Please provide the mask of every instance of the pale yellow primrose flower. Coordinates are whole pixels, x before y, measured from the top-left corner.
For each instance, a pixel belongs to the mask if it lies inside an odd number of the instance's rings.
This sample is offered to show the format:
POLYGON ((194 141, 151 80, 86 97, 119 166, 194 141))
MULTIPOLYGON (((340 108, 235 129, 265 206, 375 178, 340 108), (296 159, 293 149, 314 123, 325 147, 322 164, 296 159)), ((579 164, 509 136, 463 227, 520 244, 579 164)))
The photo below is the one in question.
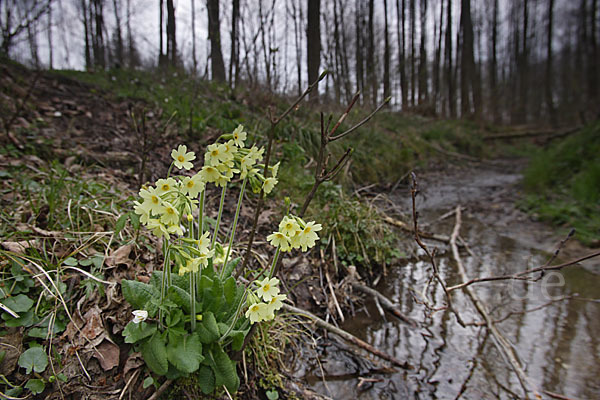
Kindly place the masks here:
POLYGON ((158 237, 159 238, 164 237, 168 238, 169 237, 169 233, 167 229, 163 223, 162 223, 157 219, 150 219, 147 224, 147 229, 151 230, 152 234, 158 237))
POLYGON ((187 145, 179 145, 177 150, 173 149, 170 156, 174 159, 174 164, 178 169, 182 169, 189 170, 194 167, 193 166, 192 162, 196 157, 194 152, 187 152, 187 145))
POLYGON ((289 237, 284 234, 280 232, 273 232, 271 235, 267 236, 267 240, 275 247, 280 247, 281 251, 288 251, 290 248, 290 241, 289 237))
POLYGON ((145 310, 135 310, 131 312, 134 316, 133 320, 131 321, 136 324, 146 320, 148 316, 148 312, 145 310))
POLYGON ((208 253, 209 248, 210 244, 209 233, 207 230, 196 242, 198 247, 198 250, 202 253, 208 253))
POLYGON ((279 231, 290 238, 294 236, 297 232, 302 231, 302 230, 296 220, 285 215, 279 225, 279 231))
POLYGON ((166 202, 164 202, 164 211, 160 219, 160 223, 161 222, 164 224, 171 225, 175 225, 179 223, 179 213, 170 203, 166 202))
POLYGON ((267 314, 267 304, 261 302, 255 303, 250 306, 246 312, 245 315, 250 321, 251 324, 262 321, 267 314))
POLYGON ((276 278, 266 278, 259 282, 258 281, 259 287, 257 290, 257 294, 265 300, 266 302, 270 302, 273 297, 279 294, 279 288, 276 286, 279 284, 279 280, 276 278))
POLYGON ((159 196, 168 192, 172 190, 177 186, 177 181, 173 178, 169 178, 167 179, 160 179, 156 181, 157 192, 156 192, 159 196))
POLYGON ((316 224, 313 220, 305 225, 304 229, 299 235, 299 242, 301 247, 304 252, 309 248, 313 247, 319 238, 316 232, 321 230, 322 228, 321 224, 316 224))
POLYGON ((150 219, 150 217, 149 210, 145 208, 144 204, 140 204, 138 201, 134 201, 134 212, 139 215, 140 215, 140 222, 143 224, 147 224, 150 219))
POLYGON ((200 172, 202 179, 206 182, 212 183, 218 181, 221 175, 219 171, 216 167, 212 166, 207 166, 205 165, 201 170, 200 172))
POLYGON ((270 319, 274 318, 274 312, 282 308, 283 304, 282 302, 287 298, 287 295, 283 294, 278 294, 274 296, 273 296, 269 302, 265 304, 267 304, 267 311, 270 316, 272 316, 270 319))
POLYGON ((277 177, 278 171, 280 164, 280 162, 278 162, 273 166, 271 167, 272 177, 275 178, 277 177))
POLYGON ((232 160, 237 152, 238 150, 233 140, 229 140, 229 141, 225 143, 222 145, 223 151, 223 155, 226 161, 232 160))
POLYGON ((246 140, 247 134, 244 130, 244 128, 242 125, 238 125, 238 127, 233 131, 232 136, 233 134, 233 139, 236 145, 241 148, 244 148, 245 145, 244 142, 246 140))
POLYGON ((205 155, 205 163, 210 165, 215 166, 223 162, 228 160, 225 147, 223 144, 215 143, 208 146, 205 155))
POLYGON ((141 189, 139 193, 140 197, 145 200, 144 201, 141 206, 147 212, 156 215, 160 214, 162 209, 161 204, 162 201, 156 188, 151 186, 147 189, 141 189))
POLYGON ((204 190, 205 186, 204 182, 202 180, 202 176, 198 173, 191 177, 185 177, 182 182, 182 188, 183 192, 191 197, 196 197, 204 190))
POLYGON ((269 194, 278 182, 278 180, 277 179, 273 177, 268 177, 270 178, 266 178, 263 184, 263 190, 265 194, 269 194))

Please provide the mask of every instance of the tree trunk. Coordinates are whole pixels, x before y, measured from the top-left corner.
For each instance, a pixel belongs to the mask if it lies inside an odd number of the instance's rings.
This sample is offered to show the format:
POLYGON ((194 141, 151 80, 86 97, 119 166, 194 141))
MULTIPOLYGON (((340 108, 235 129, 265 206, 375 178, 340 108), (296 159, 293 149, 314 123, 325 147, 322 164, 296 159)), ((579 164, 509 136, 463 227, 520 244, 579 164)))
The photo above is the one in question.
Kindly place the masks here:
POLYGON ((384 32, 385 37, 384 40, 384 78, 383 76, 384 83, 383 94, 384 100, 388 98, 391 94, 390 79, 390 48, 389 43, 388 20, 388 13, 387 0, 384 0, 384 21, 385 19, 384 32))
POLYGON ((83 15, 84 35, 84 53, 86 70, 89 70, 91 67, 91 60, 90 37, 89 32, 88 13, 88 9, 85 0, 81 0, 80 2, 82 10, 83 15))
POLYGON ((473 77, 476 72, 474 66, 473 31, 470 9, 470 0, 461 0, 461 16, 460 20, 461 40, 461 112, 461 116, 465 117, 471 114, 471 96, 473 77))
POLYGON ((196 51, 196 32, 195 21, 196 17, 195 8, 195 0, 190 0, 191 6, 191 19, 192 41, 192 59, 193 71, 194 77, 197 73, 197 69, 198 65, 196 51))
MULTIPOLYGON (((588 66, 588 77, 589 99, 592 107, 597 107, 598 87, 598 67, 597 38, 596 24, 597 22, 597 0, 591 0, 590 23, 588 66)), ((597 112, 596 117, 600 116, 597 112)))
MULTIPOLYGON (((320 56, 321 45, 320 38, 320 0, 308 0, 307 19, 307 58, 308 80, 309 84, 311 84, 319 78, 320 56)), ((310 99, 318 98, 318 88, 315 88, 310 94, 310 99)))
POLYGON ((124 66, 124 47, 121 26, 120 5, 118 0, 113 0, 114 14, 115 12, 116 30, 116 60, 119 66, 124 66))
POLYGON ((415 5, 416 0, 410 0, 410 64, 411 86, 411 97, 410 101, 413 108, 416 104, 416 83, 415 52, 415 37, 416 31, 415 27, 416 23, 415 19, 416 11, 415 12, 416 3, 415 5))
POLYGON ((402 4, 400 8, 400 1, 396 0, 396 7, 398 16, 398 25, 397 30, 399 53, 399 70, 400 80, 401 100, 402 108, 404 111, 407 107, 408 101, 407 86, 405 62, 405 0, 402 0, 402 4))
POLYGON ((438 103, 440 99, 441 85, 440 73, 441 55, 442 42, 443 28, 443 19, 444 1, 442 0, 440 3, 440 8, 438 32, 438 38, 436 46, 436 50, 433 69, 433 75, 434 95, 433 104, 434 108, 437 114, 437 109, 438 103))
POLYGON ((52 4, 49 4, 48 9, 48 32, 47 37, 48 37, 49 59, 49 65, 48 67, 51 71, 53 68, 53 51, 52 18, 52 4))
POLYGON ((522 39, 521 54, 519 66, 520 88, 519 93, 520 107, 519 105, 518 122, 524 124, 527 120, 529 104, 528 103, 528 61, 528 31, 529 33, 528 24, 528 0, 523 0, 523 24, 522 39))
POLYGON ((552 64, 553 60, 552 46, 553 26, 553 18, 554 0, 548 0, 548 14, 547 18, 548 22, 547 29, 547 39, 546 46, 547 44, 546 58, 545 91, 545 99, 548 116, 550 121, 553 126, 556 125, 556 117, 554 108, 552 88, 553 72, 552 64))
POLYGON ((167 55, 168 61, 171 66, 177 66, 177 55, 176 32, 176 27, 175 10, 173 0, 167 0, 167 55))
POLYGON ((452 55, 452 16, 451 12, 452 8, 452 0, 448 0, 447 11, 447 19, 445 41, 445 69, 446 83, 448 91, 448 106, 449 116, 452 118, 456 117, 456 102, 453 76, 452 55))
POLYGON ((163 37, 164 5, 164 0, 159 0, 159 56, 158 63, 159 67, 165 66, 164 65, 164 57, 165 59, 164 52, 163 37))
POLYGON ((219 0, 208 0, 207 6, 209 28, 209 36, 211 51, 210 55, 211 63, 212 79, 218 81, 223 82, 226 80, 224 63, 221 49, 220 34, 219 11, 219 0))
POLYGON ((494 123, 499 124, 501 121, 501 113, 499 109, 497 81, 497 71, 498 67, 497 56, 497 45, 498 23, 498 0, 494 0, 493 7, 491 51, 491 60, 489 74, 490 78, 490 102, 491 112, 494 123))
POLYGON ((421 5, 420 9, 421 15, 421 35, 419 57, 419 69, 418 73, 419 75, 419 105, 422 105, 427 102, 428 96, 428 84, 427 61, 426 45, 427 17, 426 19, 427 11, 427 0, 421 0, 421 5))
POLYGON ((231 38, 231 49, 230 58, 229 79, 229 83, 232 88, 237 84, 239 73, 238 57, 239 57, 238 31, 239 9, 239 0, 232 0, 232 15, 231 38))
POLYGON ((367 82, 369 86, 369 99, 374 106, 377 102, 377 80, 375 74, 375 59, 374 16, 374 0, 369 0, 368 7, 368 50, 366 60, 366 68, 367 82))

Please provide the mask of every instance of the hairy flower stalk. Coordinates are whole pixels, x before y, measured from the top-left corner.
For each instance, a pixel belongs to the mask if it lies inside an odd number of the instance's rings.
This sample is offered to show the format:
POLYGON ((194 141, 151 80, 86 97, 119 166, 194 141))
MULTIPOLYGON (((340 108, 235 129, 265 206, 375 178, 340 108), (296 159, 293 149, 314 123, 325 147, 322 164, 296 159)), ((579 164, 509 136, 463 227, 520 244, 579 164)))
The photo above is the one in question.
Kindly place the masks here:
POLYGON ((219 228, 222 215, 223 208, 226 190, 227 185, 225 182, 223 185, 218 214, 217 218, 213 237, 211 245, 211 250, 214 250, 219 228))
POLYGON ((230 253, 232 248, 237 224, 244 192, 247 180, 248 179, 244 178, 242 183, 242 187, 241 187, 233 223, 232 227, 229 241, 226 254, 224 260, 223 267, 220 274, 220 279, 223 279, 224 272, 226 268, 229 258, 230 253))
MULTIPOLYGON (((195 288, 197 272, 192 270, 189 275, 190 293, 191 324, 191 329, 193 333, 196 329, 196 288, 195 288)), ((188 219, 189 225, 189 238, 194 240, 193 227, 193 219, 190 214, 188 219)))

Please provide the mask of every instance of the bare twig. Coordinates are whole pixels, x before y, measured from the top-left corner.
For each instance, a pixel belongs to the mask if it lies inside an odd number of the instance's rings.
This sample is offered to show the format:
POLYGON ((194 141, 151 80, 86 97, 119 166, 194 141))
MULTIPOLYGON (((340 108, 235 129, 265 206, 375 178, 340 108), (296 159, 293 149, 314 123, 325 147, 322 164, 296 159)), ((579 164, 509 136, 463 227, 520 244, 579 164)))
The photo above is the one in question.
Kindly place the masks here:
POLYGON ((304 316, 314 321, 316 325, 333 333, 339 336, 345 340, 357 346, 362 348, 375 355, 403 369, 412 369, 413 367, 406 362, 403 362, 392 356, 379 350, 373 346, 365 342, 351 334, 326 322, 320 318, 309 312, 284 303, 283 305, 283 309, 289 312, 304 316))
POLYGON ((410 325, 411 327, 416 328, 417 326, 416 322, 414 321, 399 310, 399 305, 393 303, 392 301, 376 290, 357 282, 352 282, 352 287, 357 289, 379 300, 379 301, 383 308, 404 322, 410 325))
POLYGON ((458 312, 454 309, 449 291, 440 275, 435 259, 433 255, 422 241, 420 237, 418 226, 418 214, 416 210, 416 197, 418 190, 418 185, 415 172, 411 172, 412 184, 411 193, 413 216, 413 221, 414 225, 413 229, 415 240, 420 247, 424 250, 428 257, 433 268, 433 275, 440 285, 445 293, 449 309, 455 316, 459 324, 463 327, 466 327, 458 312))
POLYGON ((148 400, 157 400, 171 384, 174 381, 172 380, 166 380, 158 389, 148 400))
MULTIPOLYGON (((465 291, 480 315, 485 321, 487 327, 494 339, 494 343, 500 352, 506 356, 511 367, 516 374, 527 397, 528 392, 532 391, 536 398, 542 399, 539 389, 526 374, 523 369, 517 355, 508 341, 496 327, 487 310, 486 305, 482 302, 471 288, 466 288, 465 291)), ((468 281, 465 269, 461 260, 456 242, 459 232, 461 224, 461 211, 460 206, 456 206, 456 222, 451 237, 451 245, 453 256, 458 268, 460 276, 464 281, 468 281)))
POLYGON ((321 138, 315 173, 315 181, 302 206, 298 215, 299 217, 303 217, 318 188, 323 182, 331 180, 339 173, 348 162, 352 153, 352 148, 348 148, 331 169, 328 170, 328 166, 331 155, 327 149, 329 143, 348 135, 370 120, 381 108, 389 102, 389 97, 365 118, 341 134, 333 136, 334 134, 346 118, 358 99, 360 93, 356 93, 344 112, 330 131, 328 131, 329 121, 325 127, 323 114, 321 114, 321 125, 320 134, 321 138))
POLYGON ((600 251, 596 251, 587 255, 567 262, 552 266, 542 266, 526 270, 515 274, 484 277, 480 278, 474 278, 457 285, 448 288, 449 292, 459 289, 465 288, 473 284, 483 282, 505 280, 521 280, 526 281, 534 279, 528 276, 534 273, 544 271, 559 270, 566 267, 574 265, 585 260, 600 256, 600 251))

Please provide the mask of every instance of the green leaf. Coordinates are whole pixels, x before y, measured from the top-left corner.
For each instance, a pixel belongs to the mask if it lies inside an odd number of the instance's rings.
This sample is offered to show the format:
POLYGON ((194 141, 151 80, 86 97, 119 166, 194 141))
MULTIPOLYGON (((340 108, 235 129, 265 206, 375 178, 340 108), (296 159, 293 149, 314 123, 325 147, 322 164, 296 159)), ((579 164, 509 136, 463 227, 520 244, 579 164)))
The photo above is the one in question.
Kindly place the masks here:
POLYGON ((183 289, 177 286, 173 285, 169 287, 168 296, 171 300, 185 311, 185 313, 189 314, 191 309, 190 307, 191 297, 189 293, 183 289))
POLYGON ((269 400, 277 400, 279 399, 279 395, 277 390, 272 389, 265 392, 266 395, 269 400))
POLYGON ((209 367, 205 365, 202 365, 197 375, 197 381, 201 389, 204 394, 208 394, 212 393, 215 389, 215 378, 213 370, 209 367))
POLYGON ((120 233, 120 232, 124 227, 129 217, 129 213, 127 213, 122 215, 117 219, 114 229, 114 234, 116 235, 120 233))
POLYGON ((149 368, 155 373, 159 375, 165 375, 168 370, 168 364, 166 346, 160 334, 157 331, 150 339, 142 344, 141 350, 144 360, 149 368))
POLYGON ((129 213, 130 217, 130 220, 134 229, 137 231, 140 227, 140 215, 131 212, 129 213))
POLYGON ((121 334, 125 337, 125 343, 135 343, 143 339, 152 335, 156 332, 157 328, 156 324, 149 324, 145 322, 141 322, 137 324, 130 321, 121 334))
POLYGON ((78 265, 78 260, 73 257, 69 257, 63 261, 63 264, 69 266, 74 266, 78 265))
POLYGON ((226 279, 223 287, 225 299, 227 303, 228 304, 232 304, 236 296, 236 292, 237 286, 235 279, 235 278, 230 276, 230 277, 226 279))
POLYGON ((31 379, 25 384, 24 388, 28 389, 34 394, 39 394, 43 392, 45 388, 45 384, 43 380, 39 379, 31 379))
POLYGON ((216 345, 211 349, 211 354, 215 364, 215 385, 218 386, 224 385, 231 393, 236 392, 239 386, 239 378, 236 369, 236 365, 223 350, 220 346, 216 345))
POLYGON ((201 323, 197 325, 197 332, 199 336, 202 343, 208 344, 217 341, 220 337, 219 333, 219 329, 214 315, 212 312, 203 313, 203 317, 201 323))
POLYGON ((230 261, 229 261, 224 271, 224 275, 222 276, 231 277, 232 272, 239 263, 241 259, 241 257, 238 257, 234 259, 230 261))
POLYGON ((121 285, 124 298, 131 304, 134 309, 143 309, 146 303, 151 299, 156 297, 160 298, 160 292, 153 286, 138 281, 128 280, 122 280, 121 285))
MULTIPOLYGON (((172 285, 176 286, 185 290, 189 292, 189 276, 179 276, 178 274, 172 273, 171 278, 172 285)), ((150 284, 155 287, 159 292, 162 284, 162 278, 164 274, 163 271, 155 271, 151 277, 150 284)))
POLYGON ((26 369, 26 373, 29 374, 33 371, 40 373, 44 371, 48 364, 48 358, 42 347, 35 347, 29 349, 22 353, 18 360, 19 366, 26 369))
POLYGON ((38 319, 31 310, 20 315, 20 318, 12 318, 6 313, 1 316, 6 321, 5 324, 8 327, 29 327, 36 323, 38 319))
POLYGON ((154 384, 154 379, 150 376, 146 378, 145 378, 143 382, 143 388, 145 389, 154 384))
POLYGON ((24 294, 19 294, 19 295, 12 297, 7 298, 2 300, 2 303, 13 311, 17 313, 26 312, 31 308, 34 303, 35 302, 24 294))
POLYGON ((199 367, 204 358, 202 354, 202 345, 198 335, 194 334, 180 337, 174 342, 167 345, 167 355, 168 361, 172 364, 179 370, 185 373, 191 373, 196 371, 199 367))

